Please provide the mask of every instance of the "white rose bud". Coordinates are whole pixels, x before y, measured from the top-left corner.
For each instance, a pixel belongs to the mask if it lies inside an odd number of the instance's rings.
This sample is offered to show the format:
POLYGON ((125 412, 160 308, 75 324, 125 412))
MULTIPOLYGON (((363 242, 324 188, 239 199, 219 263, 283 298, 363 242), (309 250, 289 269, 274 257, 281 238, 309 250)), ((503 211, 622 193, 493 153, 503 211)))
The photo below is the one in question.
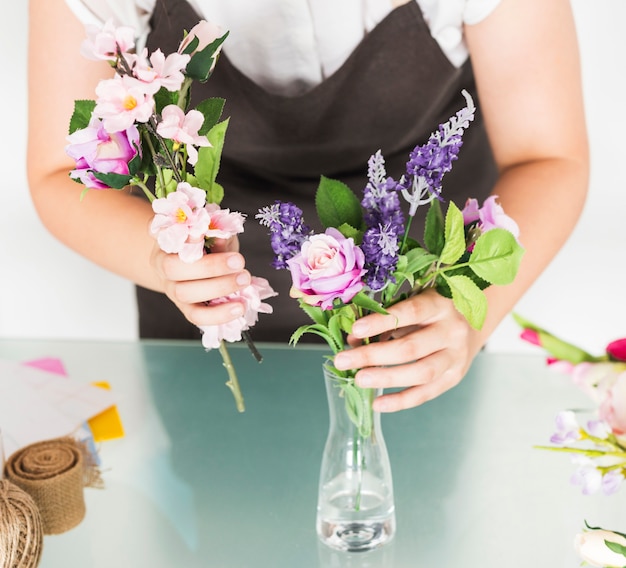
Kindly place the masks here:
POLYGON ((608 530, 599 529, 582 532, 575 537, 574 546, 579 556, 586 562, 593 566, 604 568, 624 568, 626 565, 626 556, 613 551, 607 546, 605 541, 613 542, 626 547, 626 538, 608 530))

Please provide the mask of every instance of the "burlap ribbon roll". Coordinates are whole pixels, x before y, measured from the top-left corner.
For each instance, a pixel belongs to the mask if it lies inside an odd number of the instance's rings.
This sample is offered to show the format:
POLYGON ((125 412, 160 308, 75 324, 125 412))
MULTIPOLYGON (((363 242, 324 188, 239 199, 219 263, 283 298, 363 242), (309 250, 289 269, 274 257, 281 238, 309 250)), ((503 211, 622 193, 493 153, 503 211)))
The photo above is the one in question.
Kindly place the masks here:
POLYGON ((5 568, 35 568, 40 562, 43 545, 43 531, 40 513, 33 499, 24 491, 9 481, 0 479, 0 567, 5 568))
POLYGON ((61 438, 32 444, 12 454, 5 465, 6 478, 22 489, 32 497, 40 512, 44 534, 60 534, 74 527, 81 522, 85 514, 85 505, 83 491, 85 486, 97 486, 101 477, 84 445, 71 438, 61 438))

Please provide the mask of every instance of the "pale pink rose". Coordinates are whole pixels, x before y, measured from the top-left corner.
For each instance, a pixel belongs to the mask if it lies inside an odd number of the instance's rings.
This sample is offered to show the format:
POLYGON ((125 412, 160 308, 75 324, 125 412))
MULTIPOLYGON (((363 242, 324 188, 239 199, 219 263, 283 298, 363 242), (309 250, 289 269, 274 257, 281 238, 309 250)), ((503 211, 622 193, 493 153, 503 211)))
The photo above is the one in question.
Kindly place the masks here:
POLYGON ((604 399, 599 408, 599 417, 608 423, 615 435, 620 436, 626 435, 626 371, 618 375, 614 383, 608 391, 604 399))
POLYGON ((188 154, 188 162, 192 165, 197 164, 198 154, 195 146, 211 146, 206 136, 198 135, 198 131, 201 127, 204 121, 204 117, 202 113, 196 110, 191 110, 185 115, 184 111, 176 105, 167 105, 162 112, 162 120, 157 127, 157 133, 164 138, 186 145, 188 154))
POLYGON ((626 557, 613 551, 607 546, 605 541, 611 542, 626 546, 626 538, 611 531, 599 529, 582 532, 575 537, 574 546, 577 553, 581 559, 592 566, 603 568, 621 568, 626 565, 626 557))
POLYGON ((144 123, 148 121, 154 111, 154 101, 151 94, 147 92, 144 84, 132 77, 126 76, 122 77, 116 76, 115 78, 101 81, 96 88, 97 99, 93 115, 103 119, 105 129, 109 132, 115 132, 127 129, 135 122, 144 123))
POLYGON ((364 286, 362 277, 367 271, 363 268, 364 258, 362 250, 354 244, 353 238, 346 238, 336 229, 330 228, 323 234, 314 235, 304 242, 299 253, 288 260, 287 264, 291 273, 293 285, 290 294, 293 298, 301 298, 305 303, 325 309, 332 309, 334 299, 340 299, 347 304, 364 286))
POLYGON ((517 240, 519 237, 519 228, 516 222, 512 218, 505 214, 503 208, 496 202, 497 196, 490 196, 484 201, 483 206, 479 208, 477 200, 473 199, 468 199, 462 212, 465 225, 477 222, 480 229, 483 233, 495 228, 500 228, 505 229, 512 233, 517 240))
POLYGON ((140 81, 146 84, 146 88, 153 94, 163 87, 172 92, 178 91, 184 80, 183 70, 189 61, 190 56, 176 53, 171 54, 166 57, 160 49, 152 53, 148 60, 147 52, 145 48, 140 56, 129 56, 128 61, 132 67, 133 75, 140 81))
POLYGON ((199 42, 192 54, 202 50, 217 39, 224 35, 224 31, 218 26, 210 22, 202 20, 193 27, 189 33, 180 44, 178 49, 178 53, 183 53, 191 42, 197 37, 199 42))
POLYGON ((124 26, 116 27, 111 19, 106 22, 102 28, 92 25, 87 25, 86 28, 87 37, 83 42, 80 49, 81 54, 88 59, 99 60, 115 61, 119 53, 125 54, 133 49, 135 45, 135 32, 132 27, 124 26))
POLYGON ((172 192, 165 198, 156 199, 151 203, 155 215, 150 226, 150 232, 156 238, 161 249, 168 253, 177 253, 182 261, 191 263, 200 259, 204 253, 204 237, 210 221, 209 213, 204 208, 206 196, 206 192, 198 188, 192 187, 188 182, 180 182, 177 187, 176 191, 172 192))
POLYGON ((574 366, 572 372, 572 379, 575 384, 597 404, 601 404, 605 399, 609 391, 613 386, 621 372, 624 371, 624 366, 609 362, 603 363, 582 362, 574 366))
POLYGON ((245 219, 244 215, 238 212, 232 212, 228 209, 221 209, 217 204, 211 203, 204 206, 209 214, 210 218, 209 228, 205 234, 205 238, 212 238, 227 239, 242 232, 245 219))
POLYGON ((208 350, 218 348, 222 340, 229 342, 235 342, 242 339, 242 332, 247 330, 257 322, 259 313, 271 314, 274 308, 262 301, 277 295, 265 278, 252 277, 251 284, 239 292, 211 301, 209 305, 215 305, 231 301, 238 301, 244 304, 244 315, 225 324, 209 326, 201 326, 203 346, 208 350))
POLYGON ((87 128, 76 131, 67 137, 68 144, 65 149, 66 153, 76 161, 76 168, 70 172, 70 176, 92 189, 108 189, 107 185, 100 181, 94 176, 94 172, 101 173, 114 173, 124 175, 129 175, 129 162, 138 154, 139 144, 139 132, 133 123, 125 130, 113 133, 106 132, 101 121, 93 116, 87 128))

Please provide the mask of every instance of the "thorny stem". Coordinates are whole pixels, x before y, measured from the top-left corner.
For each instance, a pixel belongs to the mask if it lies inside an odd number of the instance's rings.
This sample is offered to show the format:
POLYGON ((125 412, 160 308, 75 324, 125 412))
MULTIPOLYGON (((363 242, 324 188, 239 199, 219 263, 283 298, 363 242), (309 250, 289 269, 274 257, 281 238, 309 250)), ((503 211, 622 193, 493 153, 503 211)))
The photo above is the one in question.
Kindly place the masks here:
POLYGON ((239 384, 236 372, 224 341, 221 340, 219 350, 223 361, 223 365, 227 371, 229 379, 225 384, 231 391, 234 397, 237 409, 240 412, 244 412, 245 408, 243 396, 239 384))

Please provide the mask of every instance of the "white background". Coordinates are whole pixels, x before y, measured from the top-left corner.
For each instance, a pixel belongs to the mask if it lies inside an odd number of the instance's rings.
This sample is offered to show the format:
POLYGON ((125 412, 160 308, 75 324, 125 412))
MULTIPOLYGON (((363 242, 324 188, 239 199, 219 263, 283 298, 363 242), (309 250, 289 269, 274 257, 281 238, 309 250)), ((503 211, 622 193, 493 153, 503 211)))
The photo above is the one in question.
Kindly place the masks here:
MULTIPOLYGON (((624 110, 626 99, 626 35, 623 30, 626 20, 626 2, 622 0, 573 0, 581 44, 585 94, 592 155, 592 174, 590 194, 583 217, 570 240, 549 268, 518 305, 517 312, 556 333, 592 351, 600 351, 609 340, 626 335, 625 269, 626 259, 626 170, 626 114, 624 110)), ((27 1, 13 3, 12 14, 0 23, 0 45, 4 69, 0 94, 2 134, 0 138, 0 163, 4 181, 0 185, 0 338, 74 338, 115 340, 136 338, 133 285, 98 268, 55 241, 41 225, 30 202, 25 173, 25 155, 27 114, 26 81, 27 1)), ((494 351, 523 351, 533 349, 518 340, 518 330, 511 318, 507 318, 493 336, 487 349, 494 351)))

